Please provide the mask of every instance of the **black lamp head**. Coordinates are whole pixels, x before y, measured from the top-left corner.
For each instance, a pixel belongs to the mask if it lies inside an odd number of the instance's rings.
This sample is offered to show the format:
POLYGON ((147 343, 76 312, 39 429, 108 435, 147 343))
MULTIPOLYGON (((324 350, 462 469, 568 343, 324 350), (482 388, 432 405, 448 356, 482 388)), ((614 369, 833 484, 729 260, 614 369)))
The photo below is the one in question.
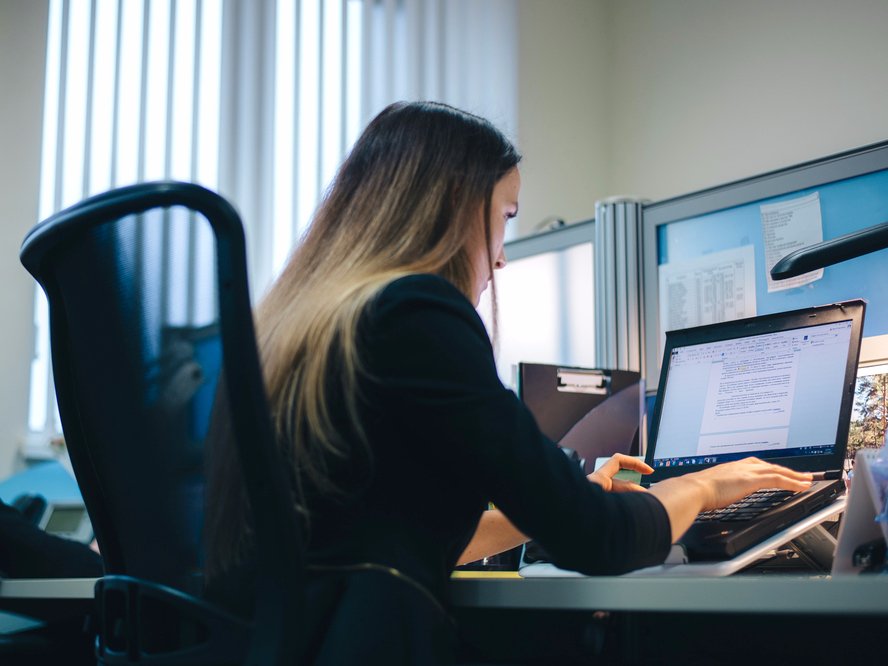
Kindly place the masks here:
POLYGON ((776 280, 786 279, 886 248, 888 248, 888 221, 865 229, 799 249, 785 256, 776 263, 771 270, 771 277, 776 280))

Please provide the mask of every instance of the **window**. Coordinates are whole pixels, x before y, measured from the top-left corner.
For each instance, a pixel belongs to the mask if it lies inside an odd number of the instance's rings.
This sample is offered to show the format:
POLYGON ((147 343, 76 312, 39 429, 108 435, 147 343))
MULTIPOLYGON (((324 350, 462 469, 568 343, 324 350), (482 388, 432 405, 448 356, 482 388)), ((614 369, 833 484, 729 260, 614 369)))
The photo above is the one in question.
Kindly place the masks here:
MULTIPOLYGON (((169 178, 197 182, 220 192, 235 204, 244 220, 254 300, 261 295, 306 227, 323 192, 363 125, 385 105, 397 99, 437 99, 486 115, 510 132, 515 126, 517 18, 514 0, 50 0, 39 216, 43 219, 89 195, 136 182, 169 178)), ((50 437, 60 432, 50 369, 47 305, 39 288, 35 300, 35 351, 31 366, 29 422, 33 454, 43 452, 50 437)), ((189 252, 186 239, 171 239, 183 256, 171 269, 187 280, 189 260, 200 261, 200 252, 189 252)))
MULTIPOLYGON (((220 129, 224 96, 222 77, 226 3, 221 0, 51 0, 49 17, 40 206, 41 220, 89 195, 130 183, 160 179, 186 180, 220 190, 220 129)), ((358 121, 354 111, 360 80, 359 59, 361 2, 282 1, 251 3, 254 17, 273 14, 275 48, 271 68, 258 57, 258 72, 273 70, 274 146, 272 248, 288 248, 316 205, 318 194, 356 134, 358 121), (353 101, 351 115, 345 113, 345 100, 353 101), (318 132, 322 140, 310 140, 318 132)), ((50 379, 47 304, 39 290, 35 302, 36 346, 32 363, 29 427, 32 432, 44 434, 60 431, 50 379)), ((187 237, 168 239, 180 252, 182 262, 174 261, 171 270, 187 280, 189 255, 201 262, 200 253, 189 253, 187 237)), ((272 271, 283 265, 285 251, 271 257, 272 271)), ((249 47, 249 41, 236 35, 237 44, 249 47)))

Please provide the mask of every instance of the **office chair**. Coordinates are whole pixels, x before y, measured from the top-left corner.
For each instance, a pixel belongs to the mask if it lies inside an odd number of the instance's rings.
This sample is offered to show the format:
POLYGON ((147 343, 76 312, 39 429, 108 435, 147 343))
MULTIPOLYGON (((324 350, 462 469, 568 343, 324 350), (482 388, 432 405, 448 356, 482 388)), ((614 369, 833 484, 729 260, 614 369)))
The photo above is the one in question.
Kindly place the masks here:
POLYGON ((192 183, 158 182, 120 188, 82 201, 37 225, 24 239, 19 257, 44 290, 49 302, 52 366, 61 421, 69 454, 103 557, 105 574, 95 586, 99 620, 96 653, 100 664, 294 663, 298 652, 303 583, 303 542, 285 467, 275 446, 255 339, 247 280, 244 233, 237 212, 221 197, 192 183), (244 620, 204 598, 202 526, 205 500, 205 468, 211 423, 228 429, 251 513, 258 574, 253 617, 244 620))

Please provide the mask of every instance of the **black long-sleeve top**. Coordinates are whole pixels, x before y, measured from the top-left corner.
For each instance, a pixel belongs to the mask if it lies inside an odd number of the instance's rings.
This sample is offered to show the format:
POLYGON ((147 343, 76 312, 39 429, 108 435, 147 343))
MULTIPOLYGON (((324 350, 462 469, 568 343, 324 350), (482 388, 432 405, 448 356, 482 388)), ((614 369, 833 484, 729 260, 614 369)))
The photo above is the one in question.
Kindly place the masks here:
POLYGON ((473 534, 488 502, 496 504, 522 532, 541 543, 557 565, 589 574, 615 574, 664 561, 670 545, 670 524, 663 505, 649 493, 608 493, 586 479, 582 471, 540 432, 530 412, 498 378, 491 344, 482 321, 466 297, 445 279, 429 275, 415 275, 396 280, 385 288, 363 316, 359 330, 359 348, 365 372, 360 383, 362 419, 371 451, 369 460, 359 455, 333 467, 334 478, 358 490, 345 500, 312 499, 309 562, 332 564, 372 562, 397 568, 441 595, 449 574, 473 534))

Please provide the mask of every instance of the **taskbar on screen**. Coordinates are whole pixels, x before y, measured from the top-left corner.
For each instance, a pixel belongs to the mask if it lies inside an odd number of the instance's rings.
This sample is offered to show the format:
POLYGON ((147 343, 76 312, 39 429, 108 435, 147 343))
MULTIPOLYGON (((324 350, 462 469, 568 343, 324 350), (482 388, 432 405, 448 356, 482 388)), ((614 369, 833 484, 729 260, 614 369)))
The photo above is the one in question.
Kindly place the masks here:
POLYGON ((801 456, 828 455, 834 452, 834 445, 818 445, 765 451, 749 452, 736 452, 720 454, 711 454, 703 456, 698 456, 663 458, 654 458, 653 467, 658 468, 681 466, 710 465, 742 459, 753 455, 762 459, 801 456))

